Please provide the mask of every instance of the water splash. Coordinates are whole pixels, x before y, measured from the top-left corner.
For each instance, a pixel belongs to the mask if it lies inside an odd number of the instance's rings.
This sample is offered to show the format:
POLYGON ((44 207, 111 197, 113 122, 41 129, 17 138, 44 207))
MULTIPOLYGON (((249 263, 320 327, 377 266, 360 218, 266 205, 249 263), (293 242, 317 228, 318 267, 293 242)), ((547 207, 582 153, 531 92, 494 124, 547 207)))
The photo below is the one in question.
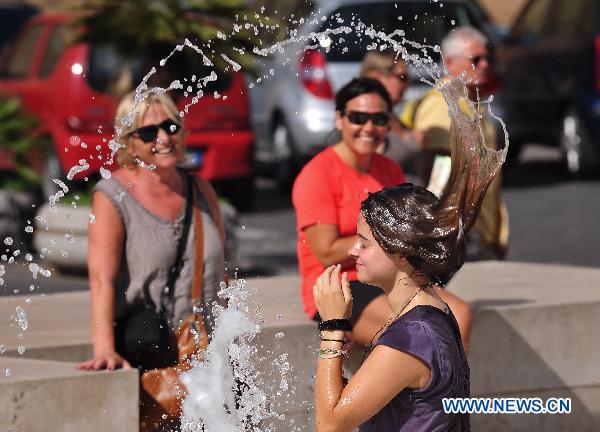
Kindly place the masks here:
MULTIPOLYGON (((62 198, 69 192, 69 188, 64 182, 59 179, 53 179, 53 182, 58 185, 61 189, 56 192, 56 193, 49 197, 50 206, 53 212, 56 212, 57 210, 56 206, 61 198, 62 198)), ((74 166, 71 170, 75 169, 74 166)), ((37 215, 36 218, 37 220, 37 215)))
MULTIPOLYGON (((228 287, 223 284, 218 296, 228 301, 228 307, 215 306, 212 311, 215 318, 215 329, 210 343, 202 359, 197 359, 190 371, 182 375, 182 380, 188 391, 188 396, 183 403, 182 430, 188 432, 199 430, 204 425, 206 432, 268 431, 272 430, 264 421, 280 417, 272 410, 269 395, 275 393, 261 379, 261 375, 255 368, 255 363, 250 359, 256 359, 259 351, 253 344, 254 339, 261 330, 261 326, 249 318, 249 310, 248 301, 249 291, 244 280, 235 278, 228 287)), ((275 373, 279 372, 281 376, 279 383, 279 395, 289 390, 286 375, 290 368, 285 353, 273 362, 275 373)))
POLYGON ((67 175, 67 179, 72 181, 76 174, 83 172, 89 169, 90 167, 88 162, 84 159, 80 159, 78 162, 78 165, 72 166, 67 175))

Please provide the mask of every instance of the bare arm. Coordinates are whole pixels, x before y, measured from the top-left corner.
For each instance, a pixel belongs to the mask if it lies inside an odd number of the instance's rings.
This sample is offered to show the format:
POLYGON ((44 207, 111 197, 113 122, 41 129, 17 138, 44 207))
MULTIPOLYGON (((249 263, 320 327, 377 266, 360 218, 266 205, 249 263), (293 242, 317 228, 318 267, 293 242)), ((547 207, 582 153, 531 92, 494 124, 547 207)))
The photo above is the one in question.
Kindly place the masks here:
MULTIPOLYGON (((317 432, 342 431, 351 431, 375 415, 399 393, 407 387, 416 388, 425 388, 430 378, 430 372, 426 365, 416 358, 404 352, 382 345, 376 347, 372 353, 344 388, 342 378, 342 358, 326 359, 318 359, 316 382, 316 408, 317 432)), ((323 348, 326 342, 321 342, 323 348)))
POLYGON ((114 318, 114 287, 113 282, 119 267, 124 236, 124 227, 118 212, 108 197, 97 191, 93 196, 92 212, 96 217, 95 223, 89 225, 88 236, 88 265, 91 301, 91 324, 94 358, 80 364, 78 368, 87 370, 110 369, 121 367, 130 368, 129 363, 116 353, 115 346, 113 322, 114 318))
POLYGON ((350 265, 355 261, 348 256, 348 251, 357 239, 357 235, 342 237, 340 236, 338 226, 331 224, 316 224, 304 229, 307 236, 308 242, 311 249, 319 261, 325 268, 338 263, 345 267, 350 265))

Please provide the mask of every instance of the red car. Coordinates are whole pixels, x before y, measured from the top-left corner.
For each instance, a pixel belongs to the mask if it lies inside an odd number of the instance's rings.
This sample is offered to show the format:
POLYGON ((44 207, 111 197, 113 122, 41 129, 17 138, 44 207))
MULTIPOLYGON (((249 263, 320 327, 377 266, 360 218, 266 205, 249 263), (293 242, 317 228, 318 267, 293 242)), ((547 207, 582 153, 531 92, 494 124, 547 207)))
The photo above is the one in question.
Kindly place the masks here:
MULTIPOLYGON (((140 59, 125 59, 112 47, 106 45, 94 46, 84 43, 71 43, 76 33, 69 24, 70 17, 65 15, 38 15, 29 20, 11 46, 0 68, 0 92, 20 97, 26 108, 41 119, 40 136, 51 139, 52 145, 41 164, 48 185, 53 178, 65 178, 73 166, 78 167, 74 179, 82 179, 96 172, 107 163, 110 152, 108 146, 113 130, 113 123, 117 102, 113 91, 124 71, 128 71, 134 84, 138 84, 152 65, 158 68, 158 72, 180 80, 184 86, 176 98, 178 106, 183 109, 195 95, 197 80, 209 73, 196 53, 188 49, 169 60, 166 68, 141 60, 147 53, 140 53, 140 59)), ((244 76, 240 72, 220 73, 219 79, 203 88, 205 96, 189 108, 185 118, 185 123, 190 132, 187 141, 187 153, 184 167, 210 180, 239 207, 249 207, 253 193, 252 170, 254 137, 249 124, 249 105, 244 76)))

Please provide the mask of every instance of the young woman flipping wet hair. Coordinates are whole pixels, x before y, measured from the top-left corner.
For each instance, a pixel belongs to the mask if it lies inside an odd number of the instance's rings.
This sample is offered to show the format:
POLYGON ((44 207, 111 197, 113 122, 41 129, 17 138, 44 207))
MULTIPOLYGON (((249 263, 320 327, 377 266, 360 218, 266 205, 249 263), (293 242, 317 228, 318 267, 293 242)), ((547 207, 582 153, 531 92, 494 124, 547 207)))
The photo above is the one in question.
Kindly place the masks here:
POLYGON ((383 288, 392 311, 387 323, 373 336, 369 355, 352 379, 346 385, 342 376, 345 335, 351 328, 346 320, 352 307, 352 297, 345 272, 340 276, 340 266, 332 266, 326 269, 314 285, 314 299, 323 322, 319 325, 321 336, 316 382, 316 407, 317 431, 351 431, 358 427, 361 432, 436 431, 469 431, 469 414, 445 414, 442 405, 442 398, 469 396, 469 369, 456 321, 451 311, 438 294, 437 280, 458 270, 464 262, 465 236, 476 217, 487 187, 500 169, 505 153, 486 149, 479 132, 480 125, 462 113, 457 102, 464 97, 462 82, 456 79, 444 86, 453 121, 452 136, 452 171, 445 191, 439 199, 422 187, 406 184, 386 188, 371 194, 362 203, 357 229, 358 239, 348 252, 355 259, 359 281, 383 288))

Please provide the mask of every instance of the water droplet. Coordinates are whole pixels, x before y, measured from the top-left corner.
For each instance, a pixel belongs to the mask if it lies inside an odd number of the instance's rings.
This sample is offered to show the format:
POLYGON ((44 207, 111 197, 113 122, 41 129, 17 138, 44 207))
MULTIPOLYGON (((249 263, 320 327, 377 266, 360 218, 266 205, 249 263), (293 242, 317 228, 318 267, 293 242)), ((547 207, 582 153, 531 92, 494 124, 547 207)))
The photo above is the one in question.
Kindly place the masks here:
POLYGON ((282 339, 284 337, 284 333, 280 332, 279 332, 275 334, 275 339, 282 339))
POLYGON ((110 179, 112 175, 110 171, 107 169, 103 167, 100 167, 100 173, 102 178, 105 179, 110 179))
POLYGON ((28 326, 28 321, 27 316, 25 311, 21 306, 17 306, 16 309, 17 317, 17 321, 20 328, 23 331, 27 330, 28 326))
POLYGON ((21 345, 17 348, 17 352, 21 355, 23 355, 26 351, 26 347, 21 345))
POLYGON ((9 246, 13 244, 13 239, 11 237, 7 237, 4 239, 4 243, 9 246))
POLYGON ((72 243, 76 242, 75 241, 73 234, 69 233, 68 233, 64 236, 67 241, 67 242, 72 243))
POLYGON ((5 376, 8 377, 12 376, 11 375, 11 369, 7 368, 6 368, 5 372, 5 376))
POLYGON ((32 233, 34 229, 33 228, 32 226, 26 226, 25 228, 25 232, 30 233, 32 233))
POLYGON ((31 262, 33 260, 33 256, 29 253, 28 252, 25 256, 25 260, 29 262, 31 262))
POLYGON ((3 345, 0 345, 0 355, 2 355, 6 352, 6 348, 5 345, 1 344, 3 345))

